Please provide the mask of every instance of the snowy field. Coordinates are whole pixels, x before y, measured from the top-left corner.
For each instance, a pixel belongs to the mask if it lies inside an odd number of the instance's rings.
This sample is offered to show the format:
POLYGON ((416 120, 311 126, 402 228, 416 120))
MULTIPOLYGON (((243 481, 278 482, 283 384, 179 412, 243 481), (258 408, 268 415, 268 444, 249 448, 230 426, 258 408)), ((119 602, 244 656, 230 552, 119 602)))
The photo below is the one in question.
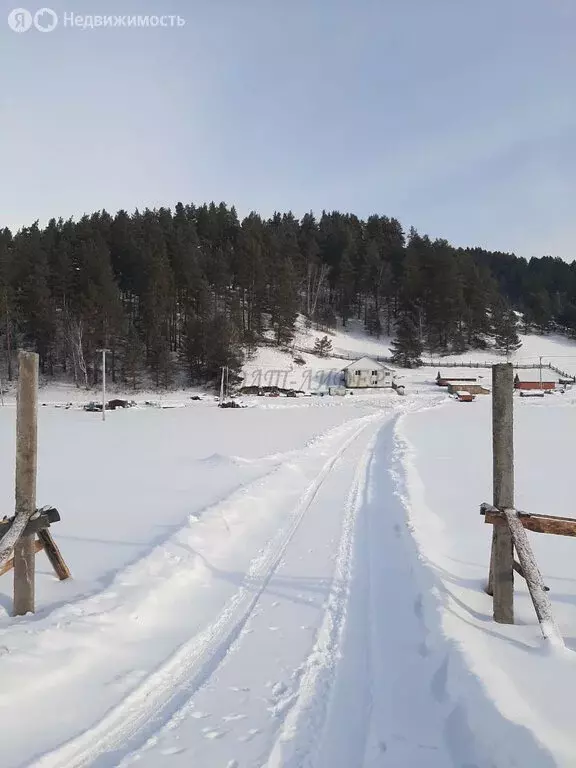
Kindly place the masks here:
MULTIPOLYGON (((167 409, 140 407, 101 414, 48 406, 40 408, 38 504, 55 504, 63 518, 52 530, 74 577, 59 584, 42 554, 38 555, 37 614, 11 619, 11 575, 0 577, 0 712, 3 724, 1 768, 158 768, 379 768, 551 768, 576 766, 571 703, 576 681, 576 543, 567 538, 530 534, 567 648, 554 654, 545 647, 522 579, 516 579, 516 626, 494 625, 486 586, 491 531, 478 512, 481 501, 491 501, 490 398, 480 396, 472 403, 456 403, 434 384, 435 368, 404 373, 408 396, 369 392, 346 397, 241 398, 247 409, 220 410, 211 396, 194 403, 184 391, 163 397, 167 409)), ((539 399, 515 399, 517 506, 530 511, 572 515, 571 451, 576 424, 576 390, 539 399)), ((0 498, 5 515, 13 512, 14 403, 0 407, 0 498)), ((43 390, 41 402, 71 402, 69 390, 43 390)))
MULTIPOLYGON (((461 650, 466 667, 483 682, 487 695, 494 700, 503 716, 536 734, 551 756, 525 754, 519 765, 549 766, 576 766, 576 740, 573 727, 573 692, 576 687, 576 540, 558 536, 528 534, 545 581, 549 587, 554 613, 569 652, 559 654, 546 651, 525 582, 517 576, 515 603, 516 626, 495 625, 492 620, 492 601, 483 591, 487 580, 490 552, 491 526, 485 525, 479 513, 480 502, 491 502, 491 399, 477 399, 466 411, 448 405, 401 418, 397 432, 403 467, 404 494, 414 535, 424 559, 429 594, 436 593, 436 600, 428 601, 432 614, 440 601, 442 633, 461 650)), ((576 397, 569 393, 538 400, 515 399, 515 494, 517 507, 528 512, 575 516, 572 457, 576 427, 576 397)), ((445 685, 455 698, 466 697, 467 682, 463 680, 461 670, 446 658, 445 685)), ((466 713, 469 726, 479 737, 489 739, 494 726, 474 704, 466 713)), ((516 747, 516 742, 509 743, 510 754, 516 747)), ((515 763, 494 761, 497 766, 515 763)))

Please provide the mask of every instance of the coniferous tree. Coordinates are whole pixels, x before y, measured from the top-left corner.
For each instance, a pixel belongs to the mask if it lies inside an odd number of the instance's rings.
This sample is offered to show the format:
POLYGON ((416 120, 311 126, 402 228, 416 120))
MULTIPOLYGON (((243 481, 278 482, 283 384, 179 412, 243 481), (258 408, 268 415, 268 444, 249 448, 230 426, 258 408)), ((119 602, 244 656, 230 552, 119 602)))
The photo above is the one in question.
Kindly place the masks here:
POLYGON ((423 345, 420 338, 416 308, 406 303, 400 311, 396 326, 396 334, 395 339, 391 342, 392 356, 392 361, 401 367, 408 368, 419 367, 422 363, 421 356, 423 352, 423 345))
POLYGON ((518 334, 517 325, 518 325, 516 316, 513 310, 506 306, 504 302, 500 301, 495 306, 493 310, 493 328, 495 349, 500 352, 508 356, 513 352, 518 350, 522 345, 521 341, 518 334))
POLYGON ((323 357, 328 357, 332 352, 332 342, 327 335, 316 339, 314 347, 314 351, 318 356, 323 357))
POLYGON ((4 358, 5 364, 5 375, 10 382, 13 377, 13 361, 16 312, 12 270, 12 253, 11 249, 12 239, 9 230, 0 231, 0 341, 2 352, 0 359, 4 358))
POLYGON ((277 343, 281 345, 288 345, 294 336, 298 305, 297 285, 292 263, 286 259, 277 269, 271 300, 271 324, 274 329, 277 343))

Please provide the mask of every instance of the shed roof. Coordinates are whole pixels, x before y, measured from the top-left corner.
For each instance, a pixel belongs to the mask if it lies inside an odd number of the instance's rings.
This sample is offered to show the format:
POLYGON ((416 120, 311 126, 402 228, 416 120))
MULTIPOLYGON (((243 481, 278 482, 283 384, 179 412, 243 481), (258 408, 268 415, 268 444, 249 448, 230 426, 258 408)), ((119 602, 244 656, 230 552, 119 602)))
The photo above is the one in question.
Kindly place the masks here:
POLYGON ((362 370, 368 370, 379 369, 384 370, 389 372, 393 372, 392 369, 386 366, 380 362, 368 357, 363 357, 350 363, 343 368, 344 371, 350 368, 356 368, 362 370))

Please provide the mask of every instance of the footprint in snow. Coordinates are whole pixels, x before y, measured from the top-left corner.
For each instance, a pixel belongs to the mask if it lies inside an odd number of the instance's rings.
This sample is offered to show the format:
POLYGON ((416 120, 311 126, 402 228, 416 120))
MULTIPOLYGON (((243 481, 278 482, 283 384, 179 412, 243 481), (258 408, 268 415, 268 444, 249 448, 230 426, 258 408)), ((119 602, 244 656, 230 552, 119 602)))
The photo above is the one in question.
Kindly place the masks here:
POLYGON ((448 666, 448 656, 446 656, 433 676, 430 685, 430 689, 436 701, 440 703, 446 700, 447 696, 448 666))
POLYGON ((203 729, 203 734, 206 739, 215 740, 221 738, 225 735, 226 731, 220 731, 208 729, 203 729))
POLYGON ((174 746, 176 747, 169 747, 162 750, 159 752, 164 756, 168 756, 180 754, 184 752, 184 748, 178 747, 174 746))
POLYGON ((190 716, 194 719, 204 719, 208 717, 209 715, 205 713, 203 713, 199 711, 193 711, 190 716))
POLYGON ((282 682, 278 682, 273 686, 272 690, 272 694, 277 697, 281 696, 282 695, 287 692, 288 688, 286 684, 282 682))
POLYGON ((423 617, 423 602, 422 595, 418 595, 414 603, 413 609, 416 617, 420 619, 423 617))
POLYGON ((244 714, 230 714, 232 715, 223 716, 223 721, 228 722, 240 720, 244 719, 248 716, 244 714))
POLYGON ((258 733, 260 733, 259 729, 250 729, 246 735, 239 738, 240 741, 245 743, 249 741, 255 737, 258 733))

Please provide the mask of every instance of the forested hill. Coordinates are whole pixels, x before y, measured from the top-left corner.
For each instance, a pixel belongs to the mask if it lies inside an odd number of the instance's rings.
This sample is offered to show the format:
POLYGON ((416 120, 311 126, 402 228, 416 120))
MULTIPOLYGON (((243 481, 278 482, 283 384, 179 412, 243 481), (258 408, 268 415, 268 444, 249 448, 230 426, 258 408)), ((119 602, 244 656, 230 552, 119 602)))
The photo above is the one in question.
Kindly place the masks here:
POLYGON ((458 352, 484 344, 493 337, 504 348, 514 343, 514 309, 522 311, 529 326, 576 328, 576 265, 548 257, 527 260, 509 254, 454 248, 446 240, 433 240, 412 230, 407 236, 396 219, 374 215, 364 221, 351 214, 334 212, 297 219, 289 212, 266 220, 254 213, 240 222, 234 208, 214 204, 199 206, 177 204, 177 208, 111 215, 103 211, 77 221, 52 220, 44 230, 36 224, 15 234, 0 229, 0 376, 13 378, 16 349, 26 346, 39 352, 44 375, 69 378, 85 385, 98 382, 100 347, 108 347, 112 379, 134 386, 144 382, 167 387, 184 371, 194 383, 214 379, 224 363, 234 368, 271 330, 278 345, 290 344, 298 311, 327 326, 356 317, 363 319, 368 333, 396 335, 408 362, 422 350, 458 352))

